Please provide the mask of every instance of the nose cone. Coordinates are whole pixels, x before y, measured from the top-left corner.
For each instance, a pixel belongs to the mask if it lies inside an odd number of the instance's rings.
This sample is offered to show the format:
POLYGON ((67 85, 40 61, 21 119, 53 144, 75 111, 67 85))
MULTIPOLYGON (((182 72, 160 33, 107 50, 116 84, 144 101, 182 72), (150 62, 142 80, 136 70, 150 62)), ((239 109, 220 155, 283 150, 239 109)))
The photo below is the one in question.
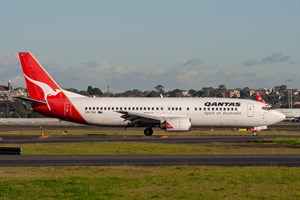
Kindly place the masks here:
POLYGON ((284 120, 286 117, 283 113, 279 112, 280 111, 271 110, 271 116, 270 114, 271 119, 270 121, 274 122, 272 123, 277 123, 284 120))

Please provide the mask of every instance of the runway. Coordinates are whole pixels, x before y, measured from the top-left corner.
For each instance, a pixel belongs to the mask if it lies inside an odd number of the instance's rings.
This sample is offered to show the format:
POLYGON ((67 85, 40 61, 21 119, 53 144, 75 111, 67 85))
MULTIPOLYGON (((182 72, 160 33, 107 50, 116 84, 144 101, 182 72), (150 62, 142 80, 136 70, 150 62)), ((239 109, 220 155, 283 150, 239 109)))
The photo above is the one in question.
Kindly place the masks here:
MULTIPOLYGON (((124 127, 102 127, 96 126, 82 125, 74 123, 68 122, 64 122, 58 123, 60 122, 52 123, 33 123, 29 122, 27 123, 0 123, 0 131, 24 130, 79 130, 106 130, 110 131, 113 130, 117 130, 124 131, 124 127)), ((300 132, 300 123, 292 122, 282 122, 277 124, 269 126, 267 131, 285 131, 300 132)), ((213 128, 211 127, 196 127, 191 130, 198 130, 209 131, 213 128)), ((128 130, 139 130, 141 131, 141 135, 143 135, 143 130, 146 128, 140 127, 134 127, 136 128, 129 127, 128 130)), ((232 128, 227 128, 213 127, 214 130, 232 130, 232 128)))
POLYGON ((125 166, 160 166, 183 165, 221 166, 277 166, 296 167, 300 167, 300 155, 295 155, 46 155, 48 156, 41 155, 11 156, 1 156, 0 162, 0 166, 125 166))
POLYGON ((102 135, 52 135, 48 136, 30 135, 0 135, 0 144, 14 144, 37 143, 56 143, 79 142, 141 142, 164 143, 189 144, 195 144, 218 143, 239 143, 237 144, 247 143, 252 140, 274 138, 300 138, 300 135, 287 136, 281 135, 248 136, 191 136, 173 135, 153 136, 149 137, 141 135, 122 136, 102 135))
MULTIPOLYGON (((149 155, 130 155, 18 155, 0 155, 0 166, 122 166, 126 165, 135 166, 159 166, 182 165, 215 166, 275 166, 300 167, 300 155, 291 154, 287 155, 276 154, 266 155, 250 155, 246 154, 236 155, 220 155, 210 154, 208 155, 198 154, 149 155)), ((255 137, 251 135, 235 136, 202 136, 167 134, 169 135, 154 135, 150 138, 143 135, 143 128, 140 135, 108 135, 104 134, 68 135, 25 135, 5 134, 5 131, 16 130, 39 130, 38 133, 42 130, 103 130, 103 128, 88 126, 77 126, 69 125, 65 126, 57 125, 45 125, 41 126, 28 124, 30 125, 15 125, 17 126, 8 125, 0 126, 2 133, 0 136, 0 144, 19 144, 22 148, 22 144, 31 143, 54 143, 99 142, 133 142, 182 144, 217 145, 223 145, 254 146, 265 147, 265 145, 248 142, 256 139, 279 138, 300 138, 300 135, 260 135, 255 137)), ((291 131, 298 130, 300 126, 291 126, 279 125, 275 129, 286 129, 291 131)), ((122 128, 105 128, 109 131, 125 130, 122 128)), ((285 148, 300 148, 298 145, 289 145, 285 148)), ((276 146, 285 146, 277 144, 276 146)))

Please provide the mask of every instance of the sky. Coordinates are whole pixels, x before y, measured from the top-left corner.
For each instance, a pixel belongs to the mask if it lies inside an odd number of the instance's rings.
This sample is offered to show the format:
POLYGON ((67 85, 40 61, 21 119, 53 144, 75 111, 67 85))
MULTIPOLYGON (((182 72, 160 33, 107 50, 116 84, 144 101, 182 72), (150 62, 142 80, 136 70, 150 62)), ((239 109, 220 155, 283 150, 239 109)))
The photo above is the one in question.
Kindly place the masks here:
POLYGON ((25 83, 17 54, 21 51, 30 51, 62 88, 76 88, 83 91, 90 85, 105 91, 109 83, 111 92, 120 92, 133 89, 146 90, 153 90, 158 85, 163 85, 165 90, 182 89, 192 89, 199 90, 205 87, 217 87, 224 84, 228 88, 270 88, 283 84, 293 88, 300 88, 300 0, 211 0, 182 0, 120 0, 116 1, 100 0, 87 0, 83 1, 67 0, 0 0, 0 85, 6 85, 10 79, 14 87, 25 87, 25 83))

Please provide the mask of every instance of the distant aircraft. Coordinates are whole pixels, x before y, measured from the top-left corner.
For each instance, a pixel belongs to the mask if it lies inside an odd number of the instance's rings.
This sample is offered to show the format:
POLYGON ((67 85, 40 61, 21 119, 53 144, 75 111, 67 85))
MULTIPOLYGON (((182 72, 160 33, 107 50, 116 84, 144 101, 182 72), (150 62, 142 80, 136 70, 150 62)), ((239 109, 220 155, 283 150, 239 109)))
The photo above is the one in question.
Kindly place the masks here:
POLYGON ((250 100, 223 98, 118 98, 98 98, 88 97, 73 93, 60 88, 52 78, 29 52, 20 52, 19 56, 29 94, 29 98, 21 97, 32 110, 47 116, 83 124, 103 126, 146 127, 144 134, 150 137, 153 133, 153 127, 157 127, 169 131, 190 131, 192 127, 200 127, 204 126, 213 127, 235 127, 252 128, 254 136, 258 130, 265 129, 270 125, 282 121, 286 116, 277 111, 270 110, 268 104, 250 100))
POLYGON ((286 116, 287 119, 299 119, 300 117, 300 108, 283 108, 279 109, 273 109, 282 113, 286 116))
MULTIPOLYGON (((282 108, 278 109, 273 109, 275 110, 282 113, 286 116, 287 119, 299 119, 300 117, 300 109, 298 108, 282 108)), ((256 100, 263 103, 266 103, 259 94, 256 94, 256 100)))

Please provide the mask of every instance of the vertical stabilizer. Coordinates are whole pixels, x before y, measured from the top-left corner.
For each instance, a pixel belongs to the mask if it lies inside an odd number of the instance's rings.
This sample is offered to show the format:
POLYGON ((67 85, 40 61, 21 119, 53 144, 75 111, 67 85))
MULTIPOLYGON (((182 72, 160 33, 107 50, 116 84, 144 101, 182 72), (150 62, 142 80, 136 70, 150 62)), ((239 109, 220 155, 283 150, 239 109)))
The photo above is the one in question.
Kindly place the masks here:
MULTIPOLYGON (((86 122, 76 108, 67 94, 72 94, 71 92, 67 92, 61 89, 57 84, 39 63, 29 52, 19 52, 19 56, 25 80, 27 86, 28 92, 33 110, 47 116, 54 117, 64 120, 72 121, 82 123, 86 123, 86 122)), ((79 95, 75 95, 76 97, 81 96, 79 95)))
POLYGON ((20 52, 19 55, 20 60, 22 67, 24 76, 28 90, 29 95, 31 99, 39 100, 40 101, 44 101, 47 103, 48 96, 54 96, 61 92, 60 88, 50 76, 38 62, 29 52, 20 52))

